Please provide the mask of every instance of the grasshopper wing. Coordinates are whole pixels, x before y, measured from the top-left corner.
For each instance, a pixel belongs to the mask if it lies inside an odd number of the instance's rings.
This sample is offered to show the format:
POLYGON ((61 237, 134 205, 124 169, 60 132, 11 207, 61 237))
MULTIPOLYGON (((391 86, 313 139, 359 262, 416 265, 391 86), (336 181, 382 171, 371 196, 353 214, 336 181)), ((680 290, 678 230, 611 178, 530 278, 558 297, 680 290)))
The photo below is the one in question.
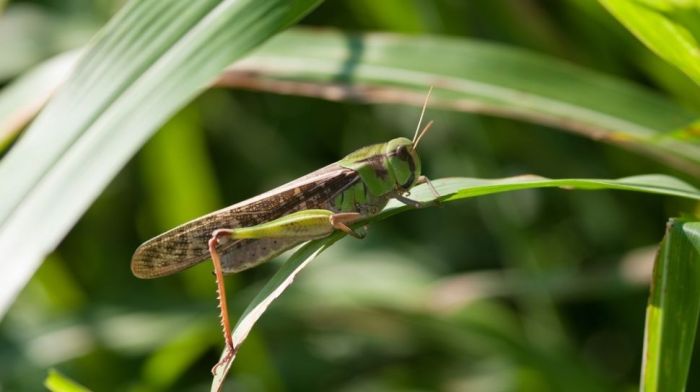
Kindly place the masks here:
MULTIPOLYGON (((255 197, 214 212, 181 225, 146 242, 139 246, 132 257, 131 268, 134 275, 140 278, 155 278, 171 274, 185 269, 209 258, 208 241, 214 229, 246 227, 266 222, 296 211, 315 208, 331 209, 334 197, 358 181, 359 177, 355 171, 340 166, 334 163, 298 179, 255 197)), ((221 241, 216 249, 222 257, 222 264, 225 272, 229 273, 241 271, 266 261, 304 241, 295 239, 254 239, 250 240, 221 241)))

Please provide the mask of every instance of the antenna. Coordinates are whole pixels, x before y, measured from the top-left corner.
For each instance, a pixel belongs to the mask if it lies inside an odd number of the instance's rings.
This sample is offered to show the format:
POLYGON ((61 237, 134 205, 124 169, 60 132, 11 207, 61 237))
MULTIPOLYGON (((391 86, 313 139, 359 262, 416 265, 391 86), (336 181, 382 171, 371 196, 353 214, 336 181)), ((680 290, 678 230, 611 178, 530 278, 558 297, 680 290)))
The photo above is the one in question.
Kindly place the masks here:
POLYGON ((418 144, 425 133, 430 129, 434 122, 432 120, 430 121, 429 121, 420 133, 415 141, 414 143, 413 141, 413 150, 415 151, 417 147, 418 144))
POLYGON ((425 99, 414 136, 412 144, 413 144, 413 149, 415 150, 420 139, 431 126, 433 122, 429 122, 426 126, 422 131, 420 129, 424 114, 431 95, 433 88, 431 85, 425 99))

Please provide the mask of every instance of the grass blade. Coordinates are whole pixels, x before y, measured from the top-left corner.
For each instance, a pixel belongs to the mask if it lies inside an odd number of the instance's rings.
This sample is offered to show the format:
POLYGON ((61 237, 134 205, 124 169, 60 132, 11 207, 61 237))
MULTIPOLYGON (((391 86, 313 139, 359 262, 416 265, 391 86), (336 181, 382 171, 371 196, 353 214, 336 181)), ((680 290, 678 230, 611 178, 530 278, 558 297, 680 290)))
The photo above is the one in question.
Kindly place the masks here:
MULTIPOLYGON (((660 194, 700 200, 700 190, 672 177, 661 175, 653 175, 630 177, 615 180, 599 179, 552 179, 531 175, 491 180, 468 178, 449 178, 433 180, 433 184, 440 196, 441 203, 450 202, 467 198, 502 192, 526 189, 555 187, 569 189, 594 190, 617 189, 660 194)), ((270 280, 247 307, 233 331, 233 340, 237 350, 244 341, 255 324, 273 301, 290 285, 299 272, 322 252, 345 235, 341 232, 336 232, 330 237, 309 242, 296 251, 270 280)), ((397 213, 412 209, 393 199, 381 214, 366 221, 358 222, 357 227, 373 221, 384 219, 397 213)), ((216 369, 212 391, 219 390, 223 384, 224 379, 235 357, 235 352, 229 361, 216 369)), ((428 202, 436 199, 431 190, 424 184, 411 190, 411 197, 419 201, 428 202)), ((700 247, 700 227, 698 227, 696 245, 700 247)), ((221 358, 225 357, 228 352, 224 351, 221 358)), ((700 302, 700 295, 696 296, 700 302)))
POLYGON ((72 380, 55 370, 51 369, 43 385, 49 390, 53 392, 89 392, 90 390, 86 388, 72 380))
POLYGON ((223 77, 220 84, 284 93, 314 96, 330 99, 422 104, 428 86, 435 86, 430 106, 515 118, 551 126, 646 153, 694 173, 700 173, 700 147, 695 143, 694 124, 700 116, 662 97, 634 84, 528 51, 481 41, 431 36, 411 37, 393 34, 371 34, 357 35, 296 29, 276 37, 229 70, 230 74, 223 77))
POLYGON ((666 61, 677 67, 700 85, 700 37, 697 27, 700 23, 700 3, 693 1, 674 1, 662 0, 658 1, 638 0, 601 0, 602 4, 639 39, 648 47, 666 61))
POLYGON ((18 133, 40 110, 58 87, 65 81, 77 62, 80 52, 74 51, 57 56, 41 64, 2 90, 0 97, 0 152, 4 151, 18 133))
MULTIPOLYGON (((309 242, 304 245, 292 255, 256 296, 247 307, 233 329, 232 336, 236 351, 247 337, 255 324, 275 299, 279 297, 286 288, 291 284, 298 273, 310 262, 331 245, 344 236, 339 232, 323 239, 309 242)), ((225 378, 236 356, 235 351, 228 361, 217 367, 215 371, 211 391, 218 391, 222 388, 225 378)), ((220 357, 225 358, 227 347, 220 357)))
POLYGON ((506 46, 474 40, 428 36, 417 37, 392 34, 369 34, 357 35, 297 28, 278 35, 246 58, 232 66, 216 83, 221 86, 231 86, 289 94, 313 96, 334 100, 357 100, 368 102, 422 104, 427 86, 434 85, 435 89, 431 106, 515 118, 548 125, 642 152, 692 173, 700 173, 700 147, 694 142, 699 114, 685 109, 665 98, 630 82, 574 66, 553 58, 506 46))
POLYGON ((2 314, 39 265, 117 172, 159 126, 207 86, 229 64, 312 9, 321 0, 206 0, 194 2, 160 0, 147 2, 130 1, 110 22, 86 51, 71 77, 0 164, 0 183, 3 187, 3 198, 0 207, 0 309, 2 314))
POLYGON ((640 391, 684 391, 691 359, 700 308, 700 222, 689 222, 682 220, 672 219, 669 223, 666 234, 656 258, 650 296, 647 308, 642 375, 640 391))
MULTIPOLYGON (((440 195, 441 202, 451 201, 497 193, 519 190, 539 188, 551 188, 589 190, 604 190, 608 189, 633 191, 658 194, 700 200, 700 190, 676 178, 664 175, 648 175, 628 177, 613 180, 605 179, 553 179, 532 175, 528 175, 497 179, 455 178, 438 179, 432 182, 440 195)), ((429 188, 423 184, 411 190, 411 197, 417 200, 428 202, 435 198, 429 188)), ((393 199, 381 214, 390 214, 396 210, 408 208, 399 202, 393 199)))

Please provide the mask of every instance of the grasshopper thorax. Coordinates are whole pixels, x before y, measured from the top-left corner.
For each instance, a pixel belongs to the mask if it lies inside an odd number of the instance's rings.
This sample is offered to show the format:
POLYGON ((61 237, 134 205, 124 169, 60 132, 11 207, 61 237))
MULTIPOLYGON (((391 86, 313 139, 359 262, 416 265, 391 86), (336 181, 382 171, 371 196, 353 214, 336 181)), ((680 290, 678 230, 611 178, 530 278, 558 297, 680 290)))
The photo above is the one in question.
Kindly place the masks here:
POLYGON ((351 169, 357 172, 369 192, 375 196, 391 195, 397 191, 406 191, 414 185, 420 175, 421 167, 420 160, 414 150, 412 141, 406 138, 397 138, 385 143, 368 146, 360 149, 348 155, 339 162, 341 166, 351 169))
POLYGON ((393 178, 397 187, 403 190, 408 190, 415 185, 415 183, 421 174, 421 162, 414 148, 413 141, 402 137, 393 139, 386 143, 384 153, 386 161, 386 165, 390 174, 393 178))

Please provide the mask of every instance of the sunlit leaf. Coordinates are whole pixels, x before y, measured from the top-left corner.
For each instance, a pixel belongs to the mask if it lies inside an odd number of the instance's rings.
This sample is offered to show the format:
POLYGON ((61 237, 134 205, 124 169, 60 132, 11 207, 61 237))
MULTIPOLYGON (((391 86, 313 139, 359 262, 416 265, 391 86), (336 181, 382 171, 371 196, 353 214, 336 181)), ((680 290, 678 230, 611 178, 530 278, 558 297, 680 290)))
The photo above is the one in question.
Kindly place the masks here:
POLYGON ((194 2, 161 0, 157 1, 131 1, 117 14, 87 50, 69 80, 0 163, 0 180, 3 194, 0 209, 0 315, 4 312, 46 255, 50 252, 125 163, 160 125, 203 90, 229 64, 318 5, 319 0, 206 0, 194 2))
POLYGON ((45 381, 44 386, 49 390, 53 392, 89 392, 90 390, 86 388, 72 380, 55 370, 51 369, 45 381))
POLYGON ((700 85, 700 3, 696 1, 646 0, 600 0, 603 5, 621 22, 647 46, 665 60, 679 68, 700 85))

